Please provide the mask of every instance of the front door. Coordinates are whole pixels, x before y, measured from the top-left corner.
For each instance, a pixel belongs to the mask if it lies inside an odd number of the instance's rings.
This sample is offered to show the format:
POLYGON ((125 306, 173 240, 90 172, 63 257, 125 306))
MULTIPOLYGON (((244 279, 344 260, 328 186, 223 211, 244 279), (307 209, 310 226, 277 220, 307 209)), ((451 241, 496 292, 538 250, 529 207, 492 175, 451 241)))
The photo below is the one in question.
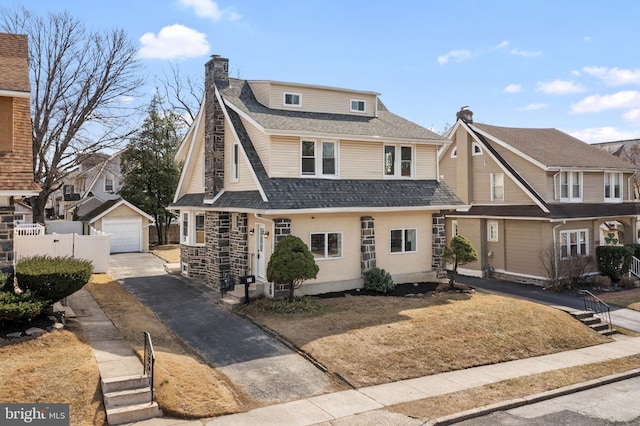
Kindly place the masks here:
POLYGON ((265 278, 266 266, 265 243, 265 226, 261 224, 256 224, 256 265, 255 269, 257 278, 263 279, 265 278))

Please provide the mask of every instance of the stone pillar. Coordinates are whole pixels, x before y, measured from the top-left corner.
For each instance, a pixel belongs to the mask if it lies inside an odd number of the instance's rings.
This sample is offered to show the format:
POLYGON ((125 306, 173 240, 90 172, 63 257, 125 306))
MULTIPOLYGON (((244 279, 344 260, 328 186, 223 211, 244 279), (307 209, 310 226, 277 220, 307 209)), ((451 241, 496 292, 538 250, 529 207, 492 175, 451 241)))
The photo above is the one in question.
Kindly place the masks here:
POLYGON ((12 269, 14 257, 14 218, 15 206, 2 206, 0 209, 0 271, 8 271, 12 269))
POLYGON ((446 265, 442 261, 441 256, 445 246, 447 245, 444 213, 434 213, 432 216, 432 269, 438 271, 443 271, 446 265))
POLYGON ((205 241, 207 249, 207 257, 208 261, 206 277, 206 284, 215 288, 220 288, 221 281, 227 274, 231 272, 230 267, 230 213, 226 212, 217 212, 206 212, 205 217, 205 241))
POLYGON ((286 236, 291 234, 291 219, 285 218, 274 219, 274 240, 276 244, 286 236))
POLYGON ((231 273, 238 283, 238 277, 248 274, 250 270, 248 262, 248 219, 246 213, 237 213, 237 222, 232 224, 229 238, 230 240, 230 263, 231 273))
POLYGON ((218 55, 213 55, 211 60, 205 64, 205 180, 205 199, 211 199, 223 189, 224 185, 224 148, 225 120, 222 108, 215 94, 215 88, 221 89, 229 86, 228 76, 228 59, 222 58, 218 55))
POLYGON ((375 231, 374 224, 374 218, 370 216, 365 216, 360 218, 361 222, 361 273, 363 274, 369 270, 376 267, 375 231))

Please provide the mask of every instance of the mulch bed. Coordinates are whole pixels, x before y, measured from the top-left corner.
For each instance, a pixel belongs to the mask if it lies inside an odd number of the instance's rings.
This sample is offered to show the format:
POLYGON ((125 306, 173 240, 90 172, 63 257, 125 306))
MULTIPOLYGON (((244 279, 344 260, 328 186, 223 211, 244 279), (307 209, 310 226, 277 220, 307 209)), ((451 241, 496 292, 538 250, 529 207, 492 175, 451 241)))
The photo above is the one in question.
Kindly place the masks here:
POLYGON ((419 297, 432 294, 438 292, 446 292, 450 291, 457 292, 465 292, 469 293, 474 291, 473 287, 460 284, 455 284, 454 289, 450 289, 449 283, 427 282, 419 282, 415 283, 397 284, 394 290, 386 293, 380 293, 372 290, 368 290, 363 288, 359 289, 353 289, 337 292, 333 292, 317 295, 317 297, 326 298, 345 297, 346 295, 357 296, 380 296, 403 297, 419 297))

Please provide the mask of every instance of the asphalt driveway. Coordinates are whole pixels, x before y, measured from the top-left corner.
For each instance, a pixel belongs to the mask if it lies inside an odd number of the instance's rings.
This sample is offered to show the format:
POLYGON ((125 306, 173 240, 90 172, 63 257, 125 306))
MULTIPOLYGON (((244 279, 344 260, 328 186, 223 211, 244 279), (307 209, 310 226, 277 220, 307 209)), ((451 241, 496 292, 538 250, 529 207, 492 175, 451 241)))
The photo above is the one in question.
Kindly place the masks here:
POLYGON ((250 397, 261 403, 273 403, 290 401, 337 390, 331 379, 303 357, 249 321, 224 309, 217 304, 218 293, 200 282, 165 273, 164 260, 148 253, 125 253, 112 255, 110 259, 110 273, 120 284, 154 312, 180 339, 201 354, 205 360, 224 374, 250 397))

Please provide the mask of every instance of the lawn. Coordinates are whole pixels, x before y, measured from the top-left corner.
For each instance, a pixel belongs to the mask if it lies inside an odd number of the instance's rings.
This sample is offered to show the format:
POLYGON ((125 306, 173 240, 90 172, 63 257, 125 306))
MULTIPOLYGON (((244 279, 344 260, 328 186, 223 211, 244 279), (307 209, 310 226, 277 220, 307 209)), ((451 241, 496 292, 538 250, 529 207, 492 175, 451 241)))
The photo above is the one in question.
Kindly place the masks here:
POLYGON ((607 303, 610 304, 638 311, 640 311, 640 289, 634 289, 630 290, 627 290, 615 292, 599 294, 598 297, 607 303))

